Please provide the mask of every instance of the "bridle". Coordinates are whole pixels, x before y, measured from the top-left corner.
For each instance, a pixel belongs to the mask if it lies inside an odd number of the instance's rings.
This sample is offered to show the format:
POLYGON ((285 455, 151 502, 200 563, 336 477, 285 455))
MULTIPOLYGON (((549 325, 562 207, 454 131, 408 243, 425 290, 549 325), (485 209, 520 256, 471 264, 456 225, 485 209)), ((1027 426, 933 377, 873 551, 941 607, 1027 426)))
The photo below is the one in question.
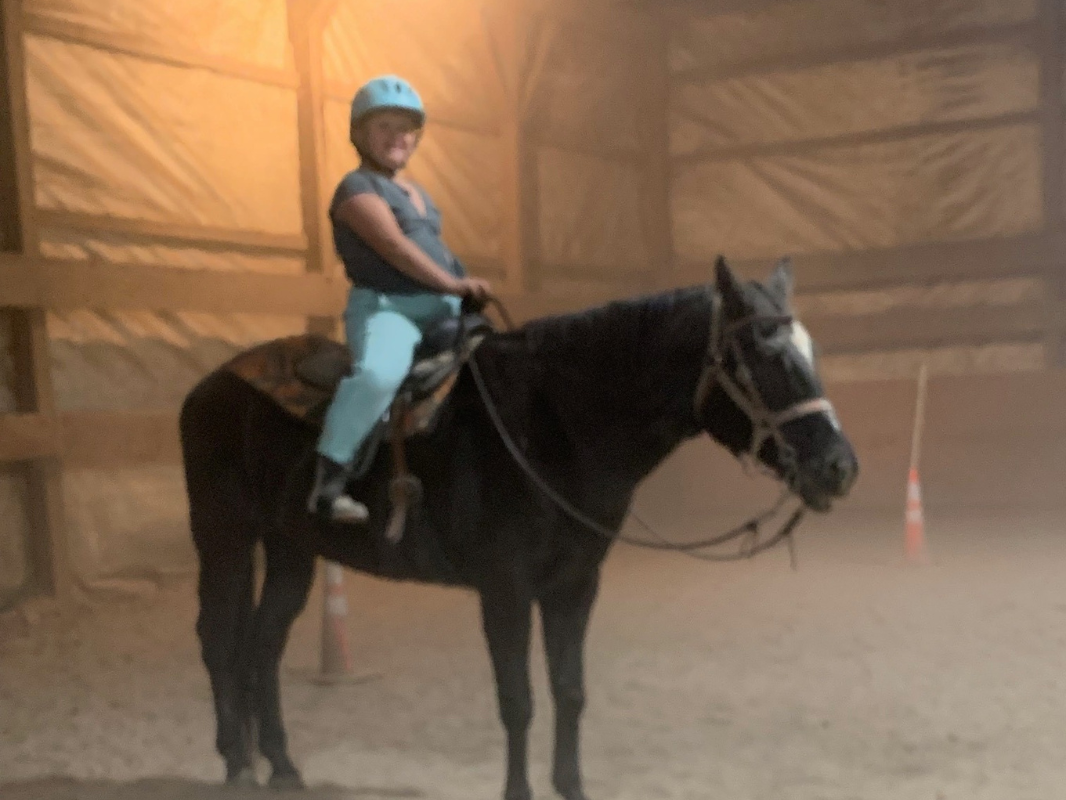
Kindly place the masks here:
POLYGON ((770 410, 757 387, 736 336, 739 330, 761 323, 787 325, 795 322, 792 314, 751 314, 725 325, 721 295, 716 291, 710 290, 711 312, 708 345, 693 401, 694 416, 702 429, 706 427, 704 410, 711 390, 717 384, 747 417, 752 425, 752 434, 749 446, 737 455, 755 466, 759 464, 758 454, 768 439, 774 439, 780 454, 783 471, 782 477, 790 487, 799 471, 794 449, 783 436, 781 429, 787 423, 816 413, 825 413, 835 420, 835 412, 830 401, 823 396, 801 401, 778 411, 770 410), (735 377, 731 376, 725 362, 731 353, 735 364, 735 377))
MULTIPOLYGON (((486 410, 505 447, 528 478, 565 514, 588 529, 609 540, 616 540, 651 549, 678 552, 708 561, 732 561, 750 558, 783 542, 787 542, 793 568, 797 565, 792 534, 806 511, 802 502, 775 533, 764 539, 760 539, 761 526, 778 513, 792 492, 798 466, 794 451, 781 432, 781 427, 788 422, 816 413, 827 413, 835 420, 832 404, 824 397, 801 401, 781 411, 771 411, 762 398, 735 338, 736 332, 747 326, 763 322, 791 323, 792 315, 751 315, 724 326, 721 296, 713 289, 709 291, 711 307, 708 346, 693 399, 694 413, 698 424, 703 427, 703 409, 714 384, 720 385, 751 422, 753 430, 751 444, 741 455, 758 464, 757 454, 768 437, 773 437, 788 468, 781 496, 770 509, 723 533, 701 540, 679 543, 665 541, 634 512, 633 518, 660 540, 655 542, 631 539, 593 519, 577 508, 544 480, 529 462, 509 433, 489 392, 474 356, 467 362, 486 410), (713 554, 698 551, 741 540, 741 549, 735 553, 713 554), (737 379, 731 377, 726 367, 726 352, 732 352, 736 365, 737 379)), ((514 327, 509 315, 497 298, 488 301, 497 308, 509 329, 514 327)))

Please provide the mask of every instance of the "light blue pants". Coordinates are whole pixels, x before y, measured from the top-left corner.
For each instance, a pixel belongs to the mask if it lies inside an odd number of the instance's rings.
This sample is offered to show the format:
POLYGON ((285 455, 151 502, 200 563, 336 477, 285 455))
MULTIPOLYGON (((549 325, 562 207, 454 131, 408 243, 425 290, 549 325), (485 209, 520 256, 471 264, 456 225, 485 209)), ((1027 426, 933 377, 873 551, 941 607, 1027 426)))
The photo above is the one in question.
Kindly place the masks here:
POLYGON ((429 293, 414 295, 385 294, 362 288, 352 288, 344 315, 347 342, 352 355, 353 374, 341 381, 326 415, 322 434, 318 444, 318 452, 337 463, 348 464, 390 405, 412 365, 414 350, 421 341, 424 331, 444 318, 458 314, 461 302, 459 297, 429 293))

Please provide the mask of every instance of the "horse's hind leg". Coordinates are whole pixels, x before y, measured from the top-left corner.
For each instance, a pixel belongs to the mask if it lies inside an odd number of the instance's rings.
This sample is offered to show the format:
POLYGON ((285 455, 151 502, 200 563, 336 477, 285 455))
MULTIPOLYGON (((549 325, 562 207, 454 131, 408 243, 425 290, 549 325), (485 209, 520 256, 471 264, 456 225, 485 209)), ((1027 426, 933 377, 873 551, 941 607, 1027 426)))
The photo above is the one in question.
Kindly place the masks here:
MULTIPOLYGON (((203 660, 209 674, 215 706, 217 728, 216 747, 226 764, 228 784, 254 784, 254 734, 250 692, 247 648, 251 625, 254 598, 253 541, 239 530, 225 530, 225 547, 213 546, 208 549, 199 540, 201 565, 199 583, 200 610, 197 625, 203 660)), ((193 528, 197 529, 197 513, 193 511, 193 528)))
POLYGON ((279 665, 292 623, 305 605, 314 575, 314 556, 298 547, 284 535, 274 534, 264 541, 266 553, 266 573, 254 625, 254 698, 256 717, 258 721, 259 749, 272 765, 271 785, 280 788, 302 786, 300 774, 289 756, 280 705, 279 665))

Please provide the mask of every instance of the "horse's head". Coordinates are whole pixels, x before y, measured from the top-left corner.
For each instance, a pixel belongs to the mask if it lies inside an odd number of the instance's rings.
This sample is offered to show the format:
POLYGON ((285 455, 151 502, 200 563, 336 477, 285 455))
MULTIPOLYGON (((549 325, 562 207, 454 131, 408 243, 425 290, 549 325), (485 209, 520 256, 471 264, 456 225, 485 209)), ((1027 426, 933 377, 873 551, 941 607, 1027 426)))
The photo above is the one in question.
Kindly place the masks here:
POLYGON ((740 283, 722 257, 717 259, 711 327, 707 356, 696 395, 696 413, 707 432, 737 455, 748 454, 770 470, 800 496, 808 507, 822 512, 829 509, 833 499, 847 494, 859 473, 856 455, 825 395, 818 372, 815 346, 806 330, 791 311, 792 273, 788 259, 781 260, 766 283, 740 283))

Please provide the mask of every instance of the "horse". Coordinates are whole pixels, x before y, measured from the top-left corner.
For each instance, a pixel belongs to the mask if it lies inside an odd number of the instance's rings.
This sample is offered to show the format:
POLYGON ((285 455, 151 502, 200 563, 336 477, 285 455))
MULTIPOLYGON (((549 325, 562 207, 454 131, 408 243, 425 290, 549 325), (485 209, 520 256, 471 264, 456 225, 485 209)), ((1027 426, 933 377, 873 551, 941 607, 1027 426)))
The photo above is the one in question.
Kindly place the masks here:
MULTIPOLYGON (((318 430, 223 366, 203 378, 183 400, 180 429, 192 534, 199 560, 197 632, 214 699, 217 750, 225 762, 227 783, 253 784, 256 747, 271 765, 271 786, 300 787, 303 780, 288 751, 280 707, 279 664, 291 625, 306 603, 317 556, 382 577, 463 587, 477 592, 506 740, 505 800, 530 800, 526 744, 532 715, 529 660, 533 607, 539 607, 555 715, 552 785, 564 800, 586 800, 579 760, 579 722, 585 703, 583 656, 585 635, 605 556, 626 517, 637 485, 682 442, 705 432, 739 458, 746 455, 775 475, 810 509, 823 512, 848 493, 858 474, 858 459, 823 391, 813 342, 790 308, 793 280, 790 264, 782 259, 766 282, 742 281, 720 257, 712 283, 616 301, 580 312, 547 317, 489 335, 461 370, 434 429, 407 441, 408 468, 423 481, 423 493, 398 543, 382 536, 389 505, 390 459, 384 448, 349 488, 372 512, 365 527, 338 525, 309 514, 306 507, 318 430), (260 542, 266 557, 258 604, 254 600, 253 550, 260 542)), ((280 340, 266 345, 280 359, 289 345, 280 340)))

